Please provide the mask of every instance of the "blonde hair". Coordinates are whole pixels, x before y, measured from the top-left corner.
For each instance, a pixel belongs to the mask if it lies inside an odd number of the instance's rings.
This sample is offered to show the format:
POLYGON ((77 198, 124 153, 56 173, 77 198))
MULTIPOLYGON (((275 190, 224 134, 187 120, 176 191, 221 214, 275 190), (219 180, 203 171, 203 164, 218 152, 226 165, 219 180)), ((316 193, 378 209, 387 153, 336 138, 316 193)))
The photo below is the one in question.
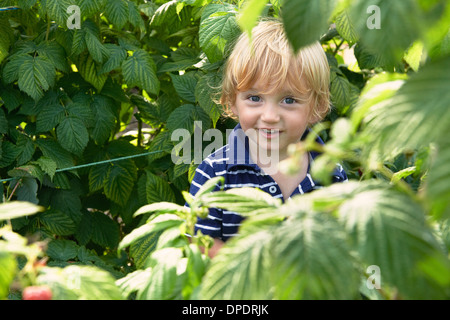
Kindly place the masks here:
POLYGON ((220 102, 225 108, 226 115, 233 117, 230 107, 234 105, 237 91, 247 91, 258 80, 269 92, 282 88, 286 88, 305 99, 305 103, 309 103, 312 108, 311 120, 319 121, 323 119, 330 110, 330 95, 329 90, 330 74, 328 62, 322 46, 317 42, 301 49, 296 55, 285 36, 282 22, 274 19, 267 19, 259 22, 253 30, 251 40, 245 32, 240 35, 227 61, 222 86, 220 102))

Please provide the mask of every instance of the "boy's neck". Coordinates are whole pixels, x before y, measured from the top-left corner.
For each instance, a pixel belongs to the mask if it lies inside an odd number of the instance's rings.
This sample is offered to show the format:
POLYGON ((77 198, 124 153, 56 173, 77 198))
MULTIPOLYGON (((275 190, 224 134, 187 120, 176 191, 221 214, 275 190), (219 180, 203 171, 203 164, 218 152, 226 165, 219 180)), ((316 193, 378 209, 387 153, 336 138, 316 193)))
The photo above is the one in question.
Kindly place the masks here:
POLYGON ((277 183, 285 200, 289 198, 294 191, 307 175, 309 163, 309 156, 306 152, 302 157, 298 164, 298 169, 294 174, 289 174, 283 173, 278 165, 275 167, 267 167, 265 168, 260 166, 263 171, 271 176, 273 180, 277 183))
POLYGON ((281 173, 279 165, 282 161, 288 158, 289 156, 287 152, 283 153, 278 150, 273 151, 269 150, 263 150, 256 145, 257 144, 250 143, 249 147, 249 151, 252 161, 258 165, 265 173, 270 175, 277 174, 281 173))

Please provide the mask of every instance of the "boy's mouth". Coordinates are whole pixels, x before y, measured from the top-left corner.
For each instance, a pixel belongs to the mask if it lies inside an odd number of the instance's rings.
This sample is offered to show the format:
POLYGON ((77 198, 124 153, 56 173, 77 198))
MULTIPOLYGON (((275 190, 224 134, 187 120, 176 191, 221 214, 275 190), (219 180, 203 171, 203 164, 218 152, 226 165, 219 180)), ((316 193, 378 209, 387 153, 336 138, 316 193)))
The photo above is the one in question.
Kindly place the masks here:
POLYGON ((266 138, 274 138, 279 136, 282 131, 281 131, 278 129, 272 129, 263 128, 259 129, 261 135, 266 138))

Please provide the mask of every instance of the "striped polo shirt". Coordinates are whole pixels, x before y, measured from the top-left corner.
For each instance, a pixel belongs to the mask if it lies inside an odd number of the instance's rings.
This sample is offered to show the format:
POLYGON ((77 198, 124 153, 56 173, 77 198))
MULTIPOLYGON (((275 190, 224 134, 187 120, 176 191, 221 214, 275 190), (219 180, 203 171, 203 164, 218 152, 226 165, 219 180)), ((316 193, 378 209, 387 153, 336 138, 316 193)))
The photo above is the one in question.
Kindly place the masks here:
MULTIPOLYGON (((261 189, 276 198, 280 198, 284 201, 281 189, 271 176, 265 173, 258 165, 254 163, 249 155, 249 151, 248 138, 238 124, 231 133, 228 138, 228 144, 217 150, 206 158, 197 168, 192 182, 190 188, 190 194, 195 197, 195 195, 201 186, 208 180, 214 177, 221 176, 225 177, 224 190, 242 187, 253 187, 261 189)), ((209 214, 206 219, 198 218, 195 228, 196 232, 200 229, 203 234, 207 234, 214 238, 218 238, 225 241, 232 237, 237 235, 239 226, 243 219, 243 217, 237 213, 221 209, 213 208, 209 208, 209 214)), ((304 179, 293 192, 290 197, 295 195, 310 192, 321 185, 312 179, 308 168, 307 174, 304 179)), ((348 180, 346 174, 341 165, 338 164, 332 176, 332 182, 343 182, 348 180)), ((314 160, 318 153, 314 152, 310 152, 310 160, 314 160)), ((323 141, 317 136, 316 142, 323 144, 323 141)), ((302 138, 303 139, 308 134, 309 130, 302 138)), ((218 186, 213 191, 219 190, 218 186)))

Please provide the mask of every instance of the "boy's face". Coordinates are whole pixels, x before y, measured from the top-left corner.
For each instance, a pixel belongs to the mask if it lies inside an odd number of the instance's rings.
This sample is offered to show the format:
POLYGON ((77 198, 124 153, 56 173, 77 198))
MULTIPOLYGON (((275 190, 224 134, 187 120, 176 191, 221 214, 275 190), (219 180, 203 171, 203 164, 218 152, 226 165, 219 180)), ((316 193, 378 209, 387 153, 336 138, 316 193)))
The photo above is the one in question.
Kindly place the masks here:
POLYGON ((310 104, 305 101, 305 97, 296 96, 287 89, 282 88, 265 94, 266 89, 257 82, 250 89, 244 92, 238 91, 236 95, 236 99, 235 103, 231 108, 234 113, 238 116, 242 128, 249 138, 250 142, 259 148, 260 151, 265 151, 278 152, 277 156, 279 160, 283 160, 288 156, 287 151, 288 146, 299 141, 306 129, 308 125, 314 121, 311 117, 311 109, 310 104))

